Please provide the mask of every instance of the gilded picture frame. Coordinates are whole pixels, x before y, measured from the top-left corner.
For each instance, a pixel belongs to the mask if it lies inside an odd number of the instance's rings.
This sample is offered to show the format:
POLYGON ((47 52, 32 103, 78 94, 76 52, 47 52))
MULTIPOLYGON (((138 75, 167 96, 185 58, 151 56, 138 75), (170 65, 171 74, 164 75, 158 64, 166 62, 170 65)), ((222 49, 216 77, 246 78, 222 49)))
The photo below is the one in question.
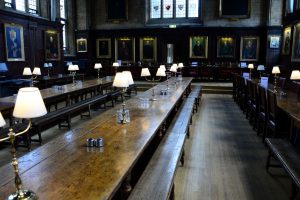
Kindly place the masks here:
POLYGON ((288 55, 290 54, 291 46, 291 34, 292 28, 293 27, 289 26, 285 28, 283 32, 283 36, 282 47, 281 51, 282 55, 288 55))
POLYGON ((217 37, 217 57, 220 58, 233 58, 235 57, 235 53, 236 39, 233 37, 226 37, 221 36, 217 37))
POLYGON ((60 60, 60 45, 59 32, 55 30, 48 30, 46 31, 45 32, 44 44, 45 46, 45 60, 47 61, 51 61, 60 60))
POLYGON ((98 38, 96 41, 96 54, 97 58, 111 58, 111 39, 109 38, 98 38))
POLYGON ((292 48, 292 52, 291 61, 294 62, 299 62, 300 60, 300 23, 299 23, 294 26, 293 39, 292 48))
POLYGON ((23 32, 23 26, 16 24, 6 24, 5 22, 4 27, 5 38, 6 52, 6 60, 9 61, 25 61, 24 43, 23 32))
POLYGON ((122 37, 120 38, 116 38, 115 41, 115 61, 119 60, 127 62, 135 62, 135 38, 131 37, 122 37))
POLYGON ((87 48, 87 39, 85 38, 80 38, 76 40, 76 48, 78 53, 83 53, 88 51, 87 48))
POLYGON ((189 57, 192 58, 202 58, 206 59, 208 56, 208 36, 191 36, 189 42, 189 57))
POLYGON ((140 60, 143 61, 156 61, 157 59, 157 38, 155 37, 142 37, 144 38, 140 38, 140 60))
POLYGON ((240 61, 258 61, 259 56, 259 52, 260 38, 256 36, 243 36, 242 38, 241 36, 240 49, 240 61))

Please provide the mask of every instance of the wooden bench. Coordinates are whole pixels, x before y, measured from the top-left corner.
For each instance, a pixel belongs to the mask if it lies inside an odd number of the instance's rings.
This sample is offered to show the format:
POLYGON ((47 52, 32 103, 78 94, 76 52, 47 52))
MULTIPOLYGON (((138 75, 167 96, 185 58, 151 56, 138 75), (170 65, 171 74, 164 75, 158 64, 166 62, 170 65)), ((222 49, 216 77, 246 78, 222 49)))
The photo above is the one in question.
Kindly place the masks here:
POLYGON ((283 139, 273 138, 268 138, 265 140, 269 149, 269 153, 267 159, 266 166, 266 170, 268 170, 270 166, 271 167, 283 167, 287 173, 291 178, 293 182, 292 194, 291 195, 290 199, 294 199, 296 196, 297 192, 297 188, 300 188, 300 152, 288 141, 283 139), (279 161, 280 165, 271 164, 271 159, 272 157, 279 161))
POLYGON ((188 97, 189 98, 195 98, 195 105, 193 111, 193 113, 198 111, 198 107, 199 107, 202 95, 202 87, 199 85, 194 85, 196 86, 192 86, 192 90, 188 97))
POLYGON ((111 90, 111 91, 106 93, 107 97, 107 101, 111 101, 111 107, 114 107, 115 103, 120 96, 122 101, 123 101, 123 98, 121 94, 121 91, 117 89, 118 90, 111 90))
POLYGON ((133 90, 134 92, 134 94, 137 95, 137 88, 136 84, 133 84, 129 86, 126 91, 126 96, 129 96, 130 97, 132 93, 133 90))
POLYGON ((151 200, 174 199, 174 178, 176 171, 177 165, 180 160, 183 167, 184 163, 184 144, 187 133, 189 136, 189 125, 191 121, 193 109, 195 102, 195 98, 186 98, 183 102, 171 123, 163 139, 160 143, 157 149, 148 164, 142 175, 137 183, 134 188, 129 197, 130 200, 141 200, 139 199, 147 200, 147 199, 151 200))
POLYGON ((91 106, 98 104, 104 104, 104 107, 107 99, 107 95, 103 95, 98 95, 92 98, 70 105, 49 113, 41 117, 33 119, 32 122, 32 128, 31 133, 34 134, 38 134, 39 139, 38 140, 41 144, 42 140, 41 135, 41 131, 45 130, 48 128, 58 124, 60 129, 62 127, 68 127, 70 130, 71 126, 71 117, 77 114, 81 114, 81 117, 86 116, 90 116, 90 110, 91 106), (84 112, 88 111, 88 115, 83 115, 83 111, 84 112), (66 122, 67 125, 62 124, 62 122, 66 122))

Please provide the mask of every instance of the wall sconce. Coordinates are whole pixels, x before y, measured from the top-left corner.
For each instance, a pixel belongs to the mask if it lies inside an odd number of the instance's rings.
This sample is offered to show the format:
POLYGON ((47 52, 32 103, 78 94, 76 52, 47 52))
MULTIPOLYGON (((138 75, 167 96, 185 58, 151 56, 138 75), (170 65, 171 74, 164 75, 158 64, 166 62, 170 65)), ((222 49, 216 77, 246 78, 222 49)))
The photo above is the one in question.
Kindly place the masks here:
POLYGON ((97 69, 98 77, 97 75, 99 81, 100 78, 99 75, 100 71, 101 67, 102 69, 102 64, 100 63, 95 63, 94 68, 95 69, 97 69))
POLYGON ((279 66, 274 66, 272 69, 272 74, 274 74, 274 87, 273 91, 276 93, 278 88, 277 87, 277 74, 280 74, 280 70, 279 66))
POLYGON ((69 65, 68 67, 68 71, 70 71, 70 74, 72 75, 73 83, 72 85, 74 88, 75 84, 75 79, 76 71, 80 70, 79 69, 78 65, 69 65))
MULTIPOLYGON (((16 192, 12 193, 7 199, 24 200, 29 200, 38 199, 37 195, 31 190, 23 189, 22 181, 19 175, 18 162, 16 155, 16 151, 14 143, 16 137, 21 135, 25 133, 30 129, 31 125, 31 119, 45 115, 47 112, 44 102, 40 93, 39 89, 35 87, 27 87, 25 88, 21 88, 18 93, 15 105, 13 112, 13 116, 18 118, 29 119, 28 125, 26 129, 18 133, 14 133, 12 128, 9 129, 8 137, 0 139, 0 143, 9 139, 11 144, 12 164, 15 176, 15 182, 16 192)), ((5 121, 0 112, 0 127, 5 126, 5 121)))

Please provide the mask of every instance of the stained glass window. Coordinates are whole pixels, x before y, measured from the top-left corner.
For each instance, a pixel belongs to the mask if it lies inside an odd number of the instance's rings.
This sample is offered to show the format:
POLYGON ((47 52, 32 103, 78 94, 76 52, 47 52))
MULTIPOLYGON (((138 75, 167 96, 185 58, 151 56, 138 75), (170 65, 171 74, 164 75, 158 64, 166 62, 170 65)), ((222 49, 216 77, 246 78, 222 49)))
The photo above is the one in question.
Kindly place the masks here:
POLYGON ((16 3, 16 10, 23 11, 25 12, 26 11, 25 0, 16 0, 15 5, 16 3))
POLYGON ((186 0, 176 0, 176 18, 177 18, 184 17, 182 18, 186 17, 186 0))
POLYGON ((28 0, 28 12, 33 14, 37 14, 37 0, 28 0))
POLYGON ((151 14, 150 18, 154 19, 157 18, 161 18, 161 0, 152 0, 151 3, 150 7, 151 9, 150 16, 151 14))
POLYGON ((11 8, 12 8, 12 0, 4 0, 5 6, 11 8))
POLYGON ((173 0, 163 0, 163 18, 173 18, 173 0))
POLYGON ((64 19, 66 19, 66 11, 65 4, 65 0, 60 0, 60 17, 64 19))
POLYGON ((199 12, 200 0, 150 0, 150 19, 172 18, 198 18, 199 16, 199 12))
POLYGON ((198 17, 199 15, 199 0, 188 0, 189 4, 188 2, 188 17, 192 18, 193 17, 198 17))

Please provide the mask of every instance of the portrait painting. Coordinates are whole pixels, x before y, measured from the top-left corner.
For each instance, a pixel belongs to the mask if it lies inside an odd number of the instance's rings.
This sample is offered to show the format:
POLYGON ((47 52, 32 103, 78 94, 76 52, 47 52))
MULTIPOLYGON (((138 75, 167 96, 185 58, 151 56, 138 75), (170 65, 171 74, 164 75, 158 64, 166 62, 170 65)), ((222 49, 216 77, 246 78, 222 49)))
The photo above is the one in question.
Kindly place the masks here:
POLYGON ((128 62, 129 61, 135 61, 135 42, 134 38, 124 37, 122 38, 116 38, 115 41, 115 60, 119 60, 128 62))
POLYGON ((282 55, 288 55, 290 54, 291 40, 291 27, 286 27, 284 30, 283 35, 283 39, 282 48, 281 52, 282 50, 282 55))
POLYGON ((217 57, 222 58, 234 58, 235 56, 235 38, 231 37, 218 37, 217 40, 217 57))
POLYGON ((145 38, 140 38, 140 60, 145 61, 156 61, 157 57, 157 51, 156 49, 157 41, 155 37, 143 37, 145 38))
POLYGON ((280 46, 280 36, 278 35, 270 35, 269 38, 269 47, 272 49, 278 49, 280 46))
POLYGON ((300 23, 299 23, 294 26, 293 42, 292 47, 292 54, 291 61, 295 62, 299 62, 300 60, 300 23))
POLYGON ((24 45, 23 32, 23 28, 21 25, 11 24, 4 24, 5 35, 6 51, 6 57, 7 61, 25 61, 24 45))
POLYGON ((192 36, 191 38, 190 36, 189 54, 190 56, 188 57, 193 58, 207 58, 208 46, 208 37, 206 36, 192 36))
POLYGON ((100 38, 96 40, 96 48, 97 58, 111 58, 111 39, 109 38, 100 38))
POLYGON ((259 50, 259 45, 260 41, 259 37, 251 36, 244 36, 246 37, 241 37, 240 50, 240 60, 243 61, 256 61, 258 60, 259 50))
POLYGON ((60 49, 59 34, 57 31, 53 31, 50 30, 46 31, 45 32, 45 60, 51 61, 52 60, 60 60, 60 49))
POLYGON ((85 38, 81 38, 76 40, 77 52, 81 53, 83 52, 87 52, 87 39, 85 38))

